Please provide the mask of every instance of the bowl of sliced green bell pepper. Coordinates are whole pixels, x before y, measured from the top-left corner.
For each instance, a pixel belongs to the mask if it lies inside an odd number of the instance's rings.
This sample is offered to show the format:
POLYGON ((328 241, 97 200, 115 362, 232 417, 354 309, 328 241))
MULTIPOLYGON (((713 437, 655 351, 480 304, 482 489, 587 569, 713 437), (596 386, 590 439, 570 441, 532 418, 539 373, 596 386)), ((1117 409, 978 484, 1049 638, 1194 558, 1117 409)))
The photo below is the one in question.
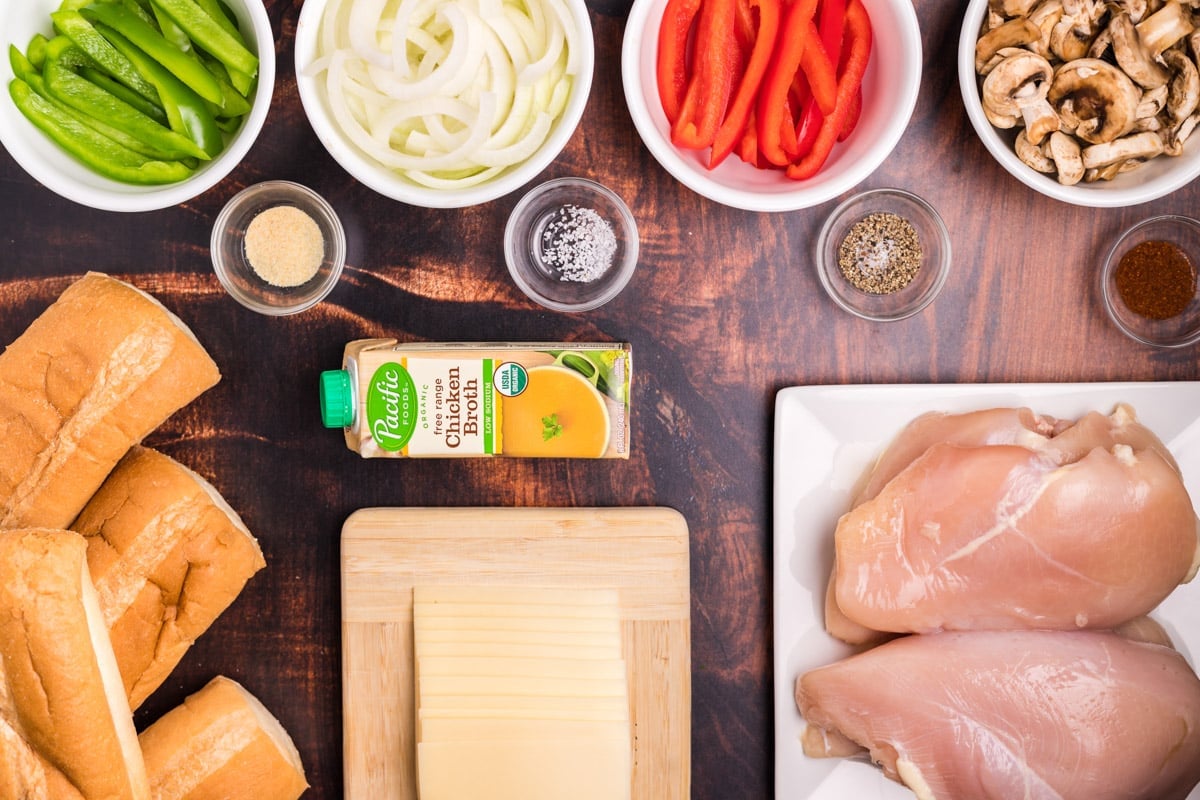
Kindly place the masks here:
POLYGON ((24 0, 0 5, 0 26, 6 51, 0 69, 5 91, 0 101, 0 142, 19 165, 46 188, 74 202, 103 210, 133 212, 171 207, 199 195, 223 179, 243 158, 261 130, 273 93, 275 72, 273 36, 262 0, 24 0))

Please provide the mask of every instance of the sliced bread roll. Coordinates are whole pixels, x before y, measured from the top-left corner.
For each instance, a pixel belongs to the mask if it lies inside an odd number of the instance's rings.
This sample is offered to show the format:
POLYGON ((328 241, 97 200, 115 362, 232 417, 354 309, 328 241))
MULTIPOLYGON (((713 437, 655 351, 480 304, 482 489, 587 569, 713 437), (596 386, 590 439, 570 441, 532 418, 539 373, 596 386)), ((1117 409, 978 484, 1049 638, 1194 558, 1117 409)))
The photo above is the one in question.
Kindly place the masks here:
POLYGON ((75 533, 57 530, 31 529, 0 532, 0 797, 57 800, 63 798, 90 800, 143 800, 150 796, 143 762, 132 717, 87 568, 85 541, 75 533))
POLYGON ((266 565, 261 549, 238 515, 204 478, 164 454, 136 445, 120 462, 80 514, 72 528, 88 539, 87 559, 132 709, 136 709, 166 678, 193 643, 236 598, 252 575, 266 565))
POLYGON ((291 739, 275 717, 253 696, 237 682, 225 677, 217 677, 145 730, 139 737, 144 755, 153 797, 158 800, 295 800, 306 790, 307 784, 299 755, 291 739))
POLYGON ((0 493, 0 528, 42 527, 66 528, 126 451, 183 406, 219 380, 219 370, 189 329, 159 302, 131 285, 97 273, 90 273, 73 284, 0 355, 0 493))

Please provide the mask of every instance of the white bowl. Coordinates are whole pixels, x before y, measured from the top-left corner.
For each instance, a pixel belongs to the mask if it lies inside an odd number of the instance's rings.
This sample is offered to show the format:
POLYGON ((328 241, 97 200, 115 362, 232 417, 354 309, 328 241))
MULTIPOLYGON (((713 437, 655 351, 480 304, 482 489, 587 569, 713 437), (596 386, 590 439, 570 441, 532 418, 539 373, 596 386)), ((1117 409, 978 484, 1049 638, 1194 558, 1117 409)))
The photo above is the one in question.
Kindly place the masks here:
POLYGON ((595 58, 593 34, 585 0, 565 0, 578 29, 579 66, 566 107, 543 144, 529 159, 508 169, 489 181, 474 186, 452 189, 429 188, 413 182, 366 155, 345 136, 331 116, 323 73, 318 76, 311 74, 311 66, 318 57, 318 42, 322 19, 329 0, 305 0, 297 23, 295 46, 295 69, 299 94, 305 113, 317 136, 331 156, 355 179, 386 197, 414 206, 430 208, 461 208, 491 201, 516 190, 532 180, 559 155, 573 134, 583 114, 589 97, 595 58))
MULTIPOLYGON (((9 96, 8 85, 14 73, 6 55, 0 67, 3 96, 0 100, 0 142, 28 174, 56 194, 83 205, 108 211, 137 212, 167 208, 196 197, 222 180, 240 163, 260 132, 269 109, 275 81, 274 38, 265 8, 261 0, 228 0, 228 5, 236 13, 241 31, 259 57, 259 75, 250 113, 220 155, 201 167, 188 179, 177 183, 158 186, 134 186, 99 176, 64 152, 23 116, 9 96)), ((8 44, 15 44, 23 53, 34 33, 53 34, 49 14, 59 8, 62 0, 14 0, 0 4, 0 26, 6 53, 8 44)))
POLYGON ((667 0, 634 0, 626 27, 622 51, 622 74, 627 105, 640 137, 657 161, 675 178, 698 194, 727 206, 756 211, 779 212, 808 208, 828 201, 855 187, 872 173, 893 150, 907 126, 916 102, 922 69, 922 46, 918 21, 911 0, 863 0, 872 22, 873 38, 869 64, 863 83, 863 112, 855 131, 846 141, 837 144, 822 169, 812 178, 801 182, 787 178, 780 170, 762 170, 749 166, 733 154, 711 171, 706 166, 708 151, 675 148, 670 139, 670 128, 661 104, 655 77, 657 39, 667 0))
POLYGON ((979 81, 974 68, 975 47, 988 7, 988 0, 971 0, 966 10, 960 36, 958 52, 958 66, 960 90, 969 119, 986 148, 1004 169, 1024 184, 1044 195, 1074 205, 1101 208, 1126 207, 1154 200, 1184 186, 1200 175, 1200 137, 1194 137, 1185 144, 1184 153, 1177 157, 1160 156, 1142 165, 1137 170, 1119 175, 1113 180, 1067 186, 1060 184, 1054 176, 1039 173, 1021 161, 1015 154, 1013 144, 1018 130, 1001 130, 992 126, 984 114, 980 97, 979 81))

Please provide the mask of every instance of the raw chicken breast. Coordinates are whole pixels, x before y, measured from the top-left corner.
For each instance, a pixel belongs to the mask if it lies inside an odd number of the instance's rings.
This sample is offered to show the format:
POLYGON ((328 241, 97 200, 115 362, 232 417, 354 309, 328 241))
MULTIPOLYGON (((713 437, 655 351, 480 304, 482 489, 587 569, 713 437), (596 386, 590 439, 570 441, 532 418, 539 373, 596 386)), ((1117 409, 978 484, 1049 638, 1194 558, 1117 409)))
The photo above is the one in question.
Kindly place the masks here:
POLYGON ((933 445, 942 443, 969 446, 1014 444, 1036 449, 1048 443, 1054 435, 1071 426, 1073 422, 1037 414, 1028 408, 994 408, 964 413, 928 412, 917 417, 907 424, 884 450, 851 501, 852 508, 875 497, 887 483, 933 445))
POLYGON ((883 452, 851 502, 851 508, 875 497, 884 486, 930 447, 936 444, 954 444, 968 446, 1012 444, 1048 453, 1060 464, 1072 463, 1097 447, 1107 450, 1118 444, 1127 444, 1135 450, 1153 449, 1178 472, 1178 467, 1165 444, 1149 429, 1140 423, 1132 406, 1121 403, 1108 416, 1092 411, 1074 421, 1037 414, 1028 408, 996 408, 964 413, 929 412, 916 418, 903 428, 883 452))
POLYGON ((866 748, 888 776, 907 785, 922 800, 1183 800, 1200 781, 1200 681, 1178 652, 1160 645, 1133 641, 1111 633, 1088 631, 983 631, 905 637, 800 676, 795 691, 797 706, 811 729, 804 736, 822 757, 824 743, 844 754, 850 741, 866 748))
MULTIPOLYGON (((1109 415, 1091 411, 1074 422, 1038 414, 1027 408, 996 408, 957 414, 932 412, 921 415, 908 424, 886 448, 866 477, 852 501, 852 508, 877 496, 883 487, 935 444, 954 444, 964 446, 1017 445, 1043 453, 1060 465, 1075 462, 1097 447, 1108 450, 1119 444, 1130 445, 1134 451, 1149 449, 1160 455, 1178 473, 1178 466, 1166 445, 1149 429, 1138 421, 1134 408, 1119 403, 1109 415)), ((862 625, 848 618, 836 604, 837 565, 831 572, 825 606, 825 626, 830 634, 850 644, 869 644, 885 640, 887 634, 862 625)))
POLYGON ((968 447, 936 443, 888 483, 876 497, 842 516, 835 533, 836 604, 849 619, 874 631, 933 632, 944 630, 1047 628, 1109 628, 1153 610, 1177 585, 1193 575, 1200 550, 1197 519, 1189 495, 1174 467, 1153 450, 1117 445, 1111 452, 1095 448, 1076 462, 1060 466, 1051 455, 1015 445, 968 447))

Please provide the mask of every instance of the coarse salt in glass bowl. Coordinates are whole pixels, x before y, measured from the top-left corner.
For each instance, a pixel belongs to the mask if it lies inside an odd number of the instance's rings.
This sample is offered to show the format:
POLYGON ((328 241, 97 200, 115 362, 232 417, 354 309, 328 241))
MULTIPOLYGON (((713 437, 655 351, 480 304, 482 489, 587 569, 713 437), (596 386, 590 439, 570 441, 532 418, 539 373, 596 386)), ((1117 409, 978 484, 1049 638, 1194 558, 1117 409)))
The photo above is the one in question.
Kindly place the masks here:
MULTIPOLYGON (((829 296, 843 309, 861 318, 874 321, 898 321, 917 314, 934 301, 947 279, 951 262, 951 244, 947 228, 935 209, 920 197, 900 189, 874 189, 852 196, 835 208, 822 226, 815 249, 818 276, 829 296), (889 291, 864 290, 849 278, 840 265, 840 248, 857 224, 865 222, 873 214, 889 214, 907 221, 919 242, 919 265, 910 281, 900 287, 888 286, 889 291)), ((877 256, 884 258, 889 254, 881 252, 877 256)), ((870 269, 872 259, 865 265, 870 269)))
POLYGON ((504 253, 510 273, 519 288, 534 301, 553 310, 575 312, 590 310, 605 304, 622 291, 632 276, 638 260, 639 240, 635 221, 624 200, 607 188, 589 179, 568 177, 552 180, 533 188, 519 201, 509 217, 504 236, 504 253))

